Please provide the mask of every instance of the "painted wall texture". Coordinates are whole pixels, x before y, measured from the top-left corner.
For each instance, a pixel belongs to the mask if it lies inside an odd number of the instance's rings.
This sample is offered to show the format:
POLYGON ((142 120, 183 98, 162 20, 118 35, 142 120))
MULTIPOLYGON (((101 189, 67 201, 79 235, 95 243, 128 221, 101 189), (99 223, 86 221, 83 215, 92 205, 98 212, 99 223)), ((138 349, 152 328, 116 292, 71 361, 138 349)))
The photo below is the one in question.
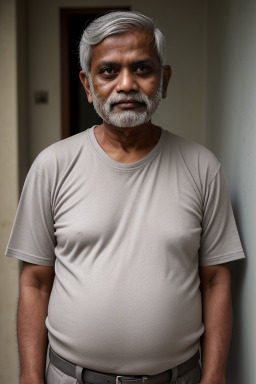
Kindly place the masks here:
POLYGON ((0 187, 0 309, 1 313, 0 320, 0 383, 18 383, 18 365, 16 335, 16 312, 18 291, 19 265, 15 260, 10 260, 3 256, 9 236, 17 205, 18 197, 18 178, 17 155, 17 88, 16 65, 16 33, 15 0, 8 1, 0 0, 0 43, 1 61, 0 82, 1 86, 0 91, 0 171, 1 178, 0 187))
POLYGON ((218 0, 213 2, 208 2, 208 55, 207 134, 207 145, 212 148, 222 163, 228 181, 235 214, 247 258, 247 260, 232 264, 233 286, 234 322, 233 337, 228 372, 228 384, 248 383, 254 384, 256 375, 255 357, 256 353, 256 307, 255 303, 256 283, 255 275, 256 267, 255 251, 256 247, 256 206, 255 202, 256 190, 256 59, 256 1, 227 0, 223 1, 218 0))

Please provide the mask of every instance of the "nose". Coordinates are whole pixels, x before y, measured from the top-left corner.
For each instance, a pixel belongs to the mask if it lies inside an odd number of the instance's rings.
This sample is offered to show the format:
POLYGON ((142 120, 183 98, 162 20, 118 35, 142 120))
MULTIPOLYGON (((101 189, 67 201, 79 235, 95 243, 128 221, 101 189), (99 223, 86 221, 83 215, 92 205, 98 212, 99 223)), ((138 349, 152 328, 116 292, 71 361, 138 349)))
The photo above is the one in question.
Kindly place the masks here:
POLYGON ((119 73, 117 86, 116 87, 116 91, 117 93, 122 92, 138 91, 139 89, 136 79, 135 74, 129 70, 128 69, 124 69, 119 73))

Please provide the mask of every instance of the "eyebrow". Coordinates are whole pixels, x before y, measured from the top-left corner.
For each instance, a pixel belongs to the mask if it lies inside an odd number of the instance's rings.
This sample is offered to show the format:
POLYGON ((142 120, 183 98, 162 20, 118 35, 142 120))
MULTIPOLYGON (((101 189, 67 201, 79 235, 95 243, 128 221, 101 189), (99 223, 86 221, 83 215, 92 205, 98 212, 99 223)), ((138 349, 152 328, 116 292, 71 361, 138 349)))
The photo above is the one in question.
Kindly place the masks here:
POLYGON ((144 58, 146 59, 141 59, 134 62, 135 65, 144 64, 152 64, 153 62, 153 60, 148 58, 144 58))
POLYGON ((102 61, 104 62, 100 62, 97 66, 97 67, 108 66, 113 66, 118 65, 118 63, 109 61, 102 61))
MULTIPOLYGON (((134 61, 136 62, 131 63, 131 65, 135 65, 148 64, 152 64, 154 60, 147 58, 143 59, 141 59, 134 61)), ((106 66, 117 66, 121 64, 117 62, 107 61, 103 61, 96 66, 99 68, 106 66)))

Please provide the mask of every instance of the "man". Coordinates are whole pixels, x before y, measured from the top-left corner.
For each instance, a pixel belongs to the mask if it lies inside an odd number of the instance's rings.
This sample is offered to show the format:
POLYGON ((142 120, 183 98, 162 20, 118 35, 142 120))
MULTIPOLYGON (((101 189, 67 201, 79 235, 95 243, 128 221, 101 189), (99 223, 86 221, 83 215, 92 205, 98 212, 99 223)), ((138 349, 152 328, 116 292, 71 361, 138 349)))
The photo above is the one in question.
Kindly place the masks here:
POLYGON ((46 383, 138 384, 149 383, 224 384, 226 363, 231 335, 232 315, 228 261, 244 258, 219 162, 209 151, 197 144, 188 142, 151 123, 151 117, 166 94, 171 72, 171 67, 165 64, 165 39, 149 18, 134 12, 113 12, 98 18, 85 30, 80 44, 81 80, 88 98, 102 118, 102 124, 51 146, 40 154, 31 168, 24 187, 12 234, 7 249, 7 255, 23 260, 24 266, 20 281, 20 296, 18 314, 18 336, 21 366, 21 384, 43 384, 47 345, 47 327, 51 349, 46 383), (202 336, 202 378, 200 371, 198 350, 202 336))

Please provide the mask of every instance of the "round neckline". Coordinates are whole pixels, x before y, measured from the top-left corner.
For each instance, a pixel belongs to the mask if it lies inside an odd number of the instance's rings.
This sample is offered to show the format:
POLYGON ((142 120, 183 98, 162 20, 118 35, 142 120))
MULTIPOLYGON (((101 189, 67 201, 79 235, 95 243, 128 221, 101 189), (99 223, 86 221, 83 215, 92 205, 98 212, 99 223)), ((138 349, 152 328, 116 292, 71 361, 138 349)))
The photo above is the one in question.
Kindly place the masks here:
POLYGON ((110 167, 115 168, 120 170, 129 171, 142 167, 147 163, 152 161, 157 155, 161 150, 166 141, 167 132, 161 128, 161 134, 159 140, 149 153, 141 159, 135 162, 129 163, 124 163, 118 162, 111 158, 102 148, 99 144, 95 136, 94 130, 97 126, 96 125, 86 130, 87 134, 90 143, 93 149, 101 160, 110 167))

